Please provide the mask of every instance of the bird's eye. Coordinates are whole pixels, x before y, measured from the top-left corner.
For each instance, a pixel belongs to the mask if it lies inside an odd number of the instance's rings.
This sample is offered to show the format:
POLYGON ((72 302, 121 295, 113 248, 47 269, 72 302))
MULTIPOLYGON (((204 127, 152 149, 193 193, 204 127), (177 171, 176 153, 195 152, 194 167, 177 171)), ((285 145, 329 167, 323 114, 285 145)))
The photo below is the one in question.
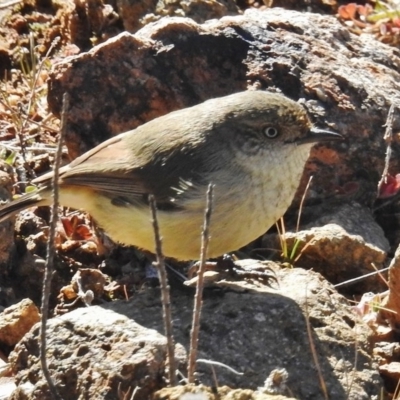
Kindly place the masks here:
POLYGON ((272 139, 277 137, 279 133, 278 134, 278 130, 274 127, 265 127, 263 130, 263 132, 267 138, 272 139))

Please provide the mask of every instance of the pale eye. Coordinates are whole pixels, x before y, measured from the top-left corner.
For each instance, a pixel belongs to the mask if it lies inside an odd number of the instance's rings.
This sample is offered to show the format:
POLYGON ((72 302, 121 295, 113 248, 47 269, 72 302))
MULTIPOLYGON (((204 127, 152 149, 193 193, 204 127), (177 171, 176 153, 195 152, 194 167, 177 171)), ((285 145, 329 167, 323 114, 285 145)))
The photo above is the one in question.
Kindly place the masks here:
POLYGON ((263 130, 264 135, 268 138, 271 139, 276 138, 278 135, 279 134, 277 129, 274 127, 265 127, 263 130))

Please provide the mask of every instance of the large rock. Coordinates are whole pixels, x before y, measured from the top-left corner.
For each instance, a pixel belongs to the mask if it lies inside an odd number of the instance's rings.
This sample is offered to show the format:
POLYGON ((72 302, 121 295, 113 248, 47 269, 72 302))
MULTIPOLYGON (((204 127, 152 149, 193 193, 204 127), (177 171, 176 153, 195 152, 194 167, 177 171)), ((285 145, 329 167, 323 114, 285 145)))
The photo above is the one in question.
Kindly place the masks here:
MULTIPOLYGON (((370 291, 373 286, 375 291, 385 289, 381 279, 377 274, 368 278, 365 276, 385 266, 388 251, 390 247, 382 229, 374 219, 370 210, 356 203, 334 205, 327 203, 320 206, 307 207, 303 215, 298 232, 286 232, 282 237, 288 248, 288 260, 298 267, 311 268, 315 271, 319 272, 332 283, 341 284, 348 280, 364 277, 364 279, 357 280, 341 289, 350 295, 355 293, 360 294, 370 291)), ((264 236, 262 242, 264 248, 280 248, 280 242, 279 235, 271 233, 264 236)))
MULTIPOLYGON (((215 367, 219 386, 227 385, 236 388, 256 389, 262 385, 272 370, 283 368, 288 372, 287 385, 293 397, 310 400, 323 398, 322 379, 331 399, 370 399, 379 392, 381 383, 369 353, 368 328, 360 323, 346 300, 341 296, 318 274, 299 269, 277 271, 280 287, 275 289, 238 283, 236 287, 244 292, 217 290, 207 291, 202 312, 198 358, 220 362, 243 373, 241 377, 221 367, 215 367)), ((159 334, 164 331, 158 290, 147 290, 134 296, 131 300, 109 303, 102 308, 97 306, 74 311, 60 318, 54 318, 49 322, 48 337, 48 362, 51 374, 55 377, 65 400, 81 398, 116 398, 118 385, 125 394, 130 387, 141 386, 141 391, 134 397, 140 399, 161 385, 166 356, 165 341, 159 334), (148 331, 138 325, 147 327, 148 331)), ((34 329, 17 346, 10 358, 19 388, 11 399, 48 399, 41 374, 38 356, 38 329, 34 329)), ((192 317, 193 292, 176 290, 172 294, 173 323, 175 340, 188 350, 190 328, 192 317)), ((209 385, 214 384, 211 368, 208 364, 198 363, 198 380, 209 385)))
MULTIPOLYGON (((128 393, 138 386, 135 398, 141 400, 148 399, 150 394, 163 386, 163 376, 166 366, 166 339, 154 330, 144 328, 121 314, 95 306, 77 310, 59 318, 54 318, 49 321, 47 333, 48 350, 47 352, 48 364, 59 393, 64 400, 75 400, 79 398, 96 399, 117 399, 119 393, 128 393)), ((39 323, 16 347, 9 359, 16 377, 18 387, 10 399, 34 399, 41 400, 52 399, 40 370, 39 347, 38 337, 39 333, 39 323)))
POLYGON ((239 14, 240 10, 234 0, 182 0, 178 1, 162 0, 139 1, 135 0, 116 0, 116 7, 118 14, 121 19, 125 29, 130 32, 133 33, 148 23, 156 21, 163 16, 170 16, 189 17, 199 23, 205 22, 207 19, 220 18, 226 15, 234 15, 239 14))

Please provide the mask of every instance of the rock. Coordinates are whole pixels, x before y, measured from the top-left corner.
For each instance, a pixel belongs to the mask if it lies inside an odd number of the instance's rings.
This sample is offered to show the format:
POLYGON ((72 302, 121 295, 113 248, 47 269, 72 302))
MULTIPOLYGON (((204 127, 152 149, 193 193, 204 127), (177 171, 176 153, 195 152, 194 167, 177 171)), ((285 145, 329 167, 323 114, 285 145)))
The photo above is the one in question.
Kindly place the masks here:
POLYGON ((172 400, 176 399, 183 400, 231 400, 235 399, 246 400, 296 400, 292 397, 288 397, 281 395, 270 395, 262 393, 259 391, 253 391, 249 389, 232 389, 226 386, 218 387, 216 394, 216 389, 201 385, 195 386, 180 386, 164 388, 154 394, 151 400, 165 400, 169 399, 172 400))
POLYGON ((240 11, 234 0, 179 0, 181 1, 161 0, 156 1, 150 0, 145 1, 127 0, 117 0, 116 5, 117 11, 123 23, 125 29, 129 32, 134 33, 147 24, 159 20, 162 16, 169 16, 188 17, 199 23, 203 23, 207 20, 216 18, 220 18, 226 15, 238 15, 240 11))
POLYGON ((273 7, 282 7, 288 9, 292 9, 302 11, 306 10, 311 12, 328 13, 336 13, 338 5, 336 0, 263 0, 264 4, 272 3, 273 7))
MULTIPOLYGON (((284 368, 288 374, 287 385, 297 399, 323 398, 316 366, 316 362, 331 398, 368 399, 379 393, 381 382, 369 354, 368 327, 360 325, 346 300, 340 295, 317 273, 296 269, 276 270, 281 289, 263 288, 246 286, 247 291, 240 293, 218 289, 206 291, 202 313, 198 358, 221 362, 244 374, 240 377, 221 367, 215 367, 218 385, 255 390, 262 385, 272 370, 284 368), (357 367, 353 365, 357 353, 357 367)), ((50 371, 60 385, 64 399, 95 398, 101 389, 102 395, 116 393, 119 382, 124 393, 138 385, 142 388, 138 398, 162 386, 165 357, 165 339, 151 329, 164 333, 158 290, 147 290, 126 301, 120 301, 74 311, 60 318, 55 318, 49 322, 48 341, 48 354, 50 371), (147 326, 150 332, 137 325, 147 326)), ((47 399, 38 361, 38 329, 34 328, 16 347, 10 358, 20 393, 11 399, 47 399), (31 387, 32 395, 23 396, 21 390, 31 387)), ((176 290, 171 293, 175 341, 188 349, 189 334, 192 317, 193 292, 176 290)), ((206 385, 214 385, 210 365, 198 363, 197 378, 206 385)))
MULTIPOLYGON (((317 273, 296 268, 276 271, 281 289, 259 288, 252 290, 246 285, 248 291, 243 293, 207 291, 202 312, 200 339, 199 358, 221 362, 238 371, 243 372, 244 376, 238 376, 222 368, 215 367, 219 385, 227 385, 233 388, 249 388, 254 390, 263 385, 266 378, 273 369, 285 368, 289 375, 287 384, 296 399, 323 398, 310 346, 314 346, 325 383, 332 398, 345 398, 348 389, 352 399, 370 399, 371 394, 379 392, 379 376, 373 366, 366 367, 372 360, 368 354, 369 344, 366 336, 369 328, 359 325, 346 300, 341 296, 317 273), (357 348, 359 372, 353 370, 355 348, 357 348), (346 377, 354 377, 352 388, 347 386, 346 377), (310 324, 312 345, 307 334, 307 319, 310 324)), ((144 325, 162 331, 160 308, 157 298, 145 293, 126 304, 120 303, 106 305, 118 312, 122 312, 144 325)), ((174 314, 175 340, 188 348, 188 333, 191 320, 192 298, 173 293, 172 297, 174 314)), ((213 381, 210 366, 198 363, 198 377, 201 382, 212 385, 213 381)))
MULTIPOLYGON (((11 265, 13 269, 12 272, 13 279, 17 279, 13 283, 12 288, 17 298, 24 296, 29 296, 35 304, 40 304, 42 292, 42 285, 45 268, 45 260, 37 255, 33 255, 25 250, 20 250, 21 244, 20 242, 16 247, 17 247, 16 255, 14 255, 15 261, 11 265), (23 286, 20 282, 24 282, 23 286)), ((57 279, 53 281, 53 287, 57 287, 57 279)))
POLYGON ((10 396, 15 389, 16 387, 13 378, 5 377, 1 377, 0 380, 0 400, 7 400, 11 397, 10 396))
MULTIPOLYGON (((298 232, 286 232, 284 236, 290 253, 298 241, 300 242, 291 261, 298 258, 294 263, 297 267, 310 268, 320 273, 331 282, 336 284, 374 272, 373 263, 377 269, 383 268, 386 257, 390 247, 382 229, 375 221, 370 210, 358 204, 354 203, 333 206, 328 204, 320 207, 310 207, 309 214, 305 217, 306 225, 298 232)), ((349 287, 352 293, 363 293, 374 287, 377 291, 382 285, 380 277, 376 275, 356 282, 356 287, 349 287)), ((263 247, 270 248, 279 248, 279 237, 275 233, 263 237, 263 247)))
POLYGON ((396 359, 399 359, 400 355, 400 343, 394 341, 390 342, 387 342, 384 341, 377 343, 374 349, 374 356, 377 358, 380 365, 387 364, 396 359))
POLYGON ((379 367, 379 370, 385 382, 386 387, 387 387, 393 392, 391 393, 395 392, 400 378, 400 362, 391 362, 391 363, 383 365, 379 367))
MULTIPOLYGON (((61 317, 51 319, 48 324, 47 335, 47 355, 49 368, 54 377, 60 394, 64 400, 71 400, 79 398, 101 399, 108 398, 119 398, 120 393, 125 394, 140 386, 134 399, 143 400, 148 399, 150 394, 163 386, 163 376, 165 368, 166 348, 166 339, 154 330, 144 328, 123 315, 97 306, 79 309, 61 317)), ((35 399, 46 400, 51 398, 40 370, 39 349, 39 324, 16 346, 9 358, 11 366, 16 376, 17 389, 9 399, 35 399)), ((178 347, 177 357, 181 358, 178 347)))
POLYGON ((5 309, 0 315, 0 341, 3 345, 12 346, 19 342, 26 333, 40 320, 40 316, 38 308, 35 305, 30 299, 25 299, 20 302, 12 306, 5 309))

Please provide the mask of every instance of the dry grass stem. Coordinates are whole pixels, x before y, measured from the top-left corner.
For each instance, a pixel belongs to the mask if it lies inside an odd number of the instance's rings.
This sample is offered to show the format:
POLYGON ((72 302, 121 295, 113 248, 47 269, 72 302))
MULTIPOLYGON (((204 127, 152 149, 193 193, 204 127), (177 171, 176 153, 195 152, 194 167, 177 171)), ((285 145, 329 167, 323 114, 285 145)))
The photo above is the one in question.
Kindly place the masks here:
POLYGON ((301 199, 297 221, 296 228, 296 232, 298 232, 299 231, 300 223, 301 216, 304 202, 308 191, 312 180, 314 176, 310 176, 307 184, 301 199))
POLYGON ((162 251, 162 243, 157 216, 157 211, 156 202, 154 196, 150 194, 149 199, 149 203, 151 211, 153 228, 155 237, 155 251, 157 260, 154 264, 157 269, 160 282, 161 292, 161 297, 163 309, 163 315, 165 332, 167 339, 167 349, 169 364, 169 378, 170 386, 175 386, 176 383, 175 348, 173 336, 173 331, 171 309, 170 292, 165 265, 164 257, 162 251))
POLYGON ((219 366, 224 368, 237 375, 241 375, 240 376, 244 375, 244 373, 238 371, 227 365, 223 363, 211 360, 203 359, 197 359, 197 363, 202 363, 210 365, 219 366))
POLYGON ((59 171, 61 160, 62 148, 66 130, 67 122, 66 124, 67 112, 69 108, 69 97, 66 92, 63 97, 63 104, 61 116, 61 124, 60 135, 54 165, 54 172, 52 184, 53 186, 53 202, 51 210, 51 217, 48 242, 47 247, 47 254, 42 293, 41 319, 40 338, 40 357, 43 373, 48 384, 51 393, 54 399, 59 399, 61 398, 58 393, 49 371, 46 356, 46 330, 47 318, 49 310, 49 301, 55 251, 54 241, 55 237, 59 203, 59 188, 58 184, 59 178, 59 171))
POLYGON ((387 182, 388 173, 389 169, 389 165, 392 153, 393 132, 394 110, 394 105, 392 104, 389 110, 386 122, 384 126, 386 127, 384 138, 387 144, 387 148, 386 152, 384 170, 383 170, 381 179, 378 184, 378 193, 380 193, 381 186, 387 182))
POLYGON ((134 400, 134 398, 136 394, 140 388, 137 386, 133 389, 132 393, 130 396, 131 388, 132 387, 128 388, 128 389, 126 393, 124 393, 121 389, 121 383, 119 383, 117 390, 118 400, 134 400))
POLYGON ((306 249, 317 241, 314 240, 314 238, 311 238, 301 249, 299 252, 298 256, 293 260, 293 264, 295 264, 300 258, 303 254, 306 249))
MULTIPOLYGON (((312 335, 312 330, 309 318, 308 308, 307 301, 307 296, 306 294, 305 309, 305 315, 307 331, 308 339, 309 337, 310 348, 314 362, 316 370, 317 370, 318 376, 320 383, 321 391, 323 392, 324 398, 325 400, 329 400, 329 397, 326 385, 318 359, 318 356, 315 347, 314 341, 312 335)), ((305 289, 307 294, 307 286, 305 289)))
POLYGON ((194 376, 196 364, 198 341, 200 326, 200 320, 202 304, 202 300, 204 281, 204 274, 205 270, 208 246, 210 238, 209 230, 213 204, 212 202, 214 185, 210 183, 208 186, 206 207, 204 217, 204 221, 202 233, 202 239, 200 261, 197 284, 196 288, 195 301, 193 312, 193 318, 192 322, 188 368, 188 383, 194 383, 194 376))
POLYGON ((288 253, 287 248, 287 243, 284 237, 286 232, 283 217, 282 217, 276 222, 276 226, 278 233, 278 235, 281 247, 282 254, 285 256, 288 253))
POLYGON ((372 262, 371 261, 371 265, 375 271, 378 275, 382 282, 388 287, 389 287, 389 281, 383 276, 382 272, 383 272, 389 269, 389 267, 387 268, 381 269, 379 270, 376 265, 372 262))
POLYGON ((381 273, 390 269, 390 267, 389 267, 376 271, 374 271, 358 277, 356 277, 340 283, 338 284, 332 285, 336 288, 357 282, 357 281, 365 279, 369 277, 377 274, 380 275, 381 273))

